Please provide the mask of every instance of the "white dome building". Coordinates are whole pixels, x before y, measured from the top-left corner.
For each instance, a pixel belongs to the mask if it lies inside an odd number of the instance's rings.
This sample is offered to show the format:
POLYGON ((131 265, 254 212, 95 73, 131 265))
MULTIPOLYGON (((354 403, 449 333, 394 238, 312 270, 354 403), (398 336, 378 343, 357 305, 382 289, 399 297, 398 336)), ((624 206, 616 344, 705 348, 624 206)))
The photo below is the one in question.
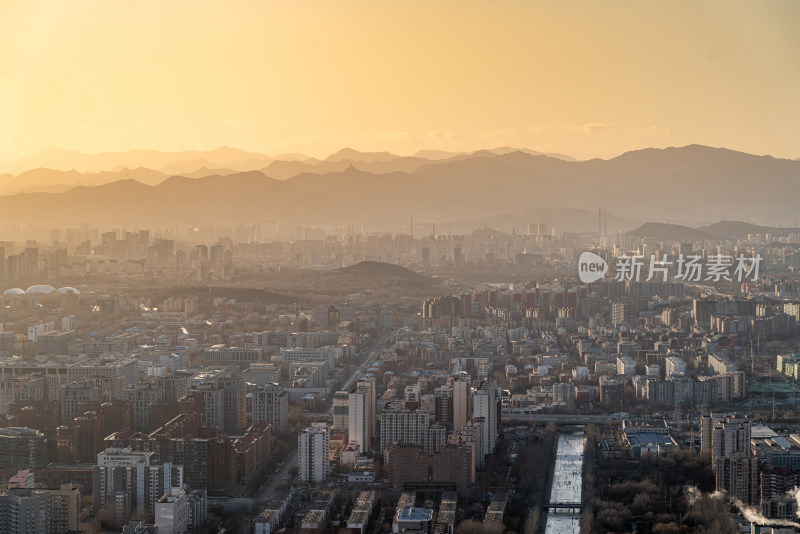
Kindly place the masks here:
POLYGON ((3 293, 4 296, 19 295, 25 295, 26 293, 23 289, 19 288, 12 288, 5 290, 3 293))
POLYGON ((61 294, 67 294, 72 293, 77 295, 81 294, 79 290, 75 288, 66 286, 68 287, 63 287, 58 289, 57 292, 61 294))
POLYGON ((28 288, 24 293, 31 295, 37 294, 42 295, 48 295, 55 292, 55 287, 48 285, 33 285, 28 288))

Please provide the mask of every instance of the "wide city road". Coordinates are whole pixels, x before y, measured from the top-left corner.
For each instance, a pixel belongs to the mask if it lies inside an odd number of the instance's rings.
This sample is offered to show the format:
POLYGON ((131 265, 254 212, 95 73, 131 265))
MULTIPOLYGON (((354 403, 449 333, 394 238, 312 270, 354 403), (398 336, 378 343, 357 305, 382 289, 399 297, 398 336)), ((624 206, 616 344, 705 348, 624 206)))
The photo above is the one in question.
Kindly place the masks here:
MULTIPOLYGON (((292 484, 289 473, 292 468, 297 466, 298 461, 297 454, 297 444, 293 443, 283 462, 281 463, 277 473, 271 475, 267 483, 260 488, 255 499, 264 500, 273 498, 279 486, 292 484)), ((376 361, 391 337, 394 331, 388 331, 381 336, 377 342, 372 347, 360 365, 355 369, 351 375, 340 389, 347 392, 372 364, 376 361)), ((332 416, 333 408, 332 400, 334 391, 329 392, 330 407, 327 414, 332 416)))

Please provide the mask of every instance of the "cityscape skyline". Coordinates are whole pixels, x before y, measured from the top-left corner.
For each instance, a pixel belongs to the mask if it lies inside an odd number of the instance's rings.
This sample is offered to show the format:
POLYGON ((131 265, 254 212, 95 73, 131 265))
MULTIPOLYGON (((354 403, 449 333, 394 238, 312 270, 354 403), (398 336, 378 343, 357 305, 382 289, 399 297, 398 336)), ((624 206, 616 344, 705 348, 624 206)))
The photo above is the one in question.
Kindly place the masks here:
POLYGON ((620 0, 262 1, 0 0, 0 534, 208 534, 623 534, 800 534, 800 150, 800 1, 620 0))

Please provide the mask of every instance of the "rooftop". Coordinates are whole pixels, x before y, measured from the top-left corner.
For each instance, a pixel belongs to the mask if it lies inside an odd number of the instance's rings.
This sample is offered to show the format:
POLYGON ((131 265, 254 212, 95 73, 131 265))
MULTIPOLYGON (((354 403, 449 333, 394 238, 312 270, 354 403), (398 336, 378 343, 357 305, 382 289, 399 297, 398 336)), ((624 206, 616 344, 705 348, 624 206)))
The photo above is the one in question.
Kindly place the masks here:
POLYGON ((751 438, 772 438, 778 435, 777 433, 765 425, 751 425, 751 438))
POLYGON ((369 518, 369 513, 365 510, 354 510, 350 515, 347 521, 349 525, 350 524, 363 524, 367 522, 369 518))
POLYGON ((653 446, 667 447, 672 446, 676 446, 676 444, 669 434, 654 432, 639 432, 632 434, 627 434, 626 437, 630 446, 632 447, 653 446))
POLYGON ((433 516, 433 510, 424 508, 409 507, 402 508, 398 513, 397 518, 398 521, 431 521, 433 516))

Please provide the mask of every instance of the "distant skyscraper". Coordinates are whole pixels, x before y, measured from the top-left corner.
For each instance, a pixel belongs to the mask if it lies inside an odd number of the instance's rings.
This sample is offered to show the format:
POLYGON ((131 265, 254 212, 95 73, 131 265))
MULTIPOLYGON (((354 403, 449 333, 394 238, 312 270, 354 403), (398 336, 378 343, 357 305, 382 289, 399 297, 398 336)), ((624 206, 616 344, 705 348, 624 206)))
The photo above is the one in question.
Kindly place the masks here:
POLYGON ((465 259, 462 247, 458 246, 453 248, 453 262, 455 266, 461 266, 465 264, 465 259))

